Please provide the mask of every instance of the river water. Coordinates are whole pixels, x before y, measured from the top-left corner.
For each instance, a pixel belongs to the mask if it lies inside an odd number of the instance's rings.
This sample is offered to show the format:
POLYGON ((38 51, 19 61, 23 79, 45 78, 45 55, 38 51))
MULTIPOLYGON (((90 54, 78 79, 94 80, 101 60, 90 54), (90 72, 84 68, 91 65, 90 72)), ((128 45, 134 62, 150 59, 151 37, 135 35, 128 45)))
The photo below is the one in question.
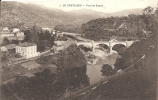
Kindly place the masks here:
POLYGON ((118 54, 111 54, 113 55, 105 56, 104 56, 102 60, 102 57, 97 57, 99 58, 99 62, 95 65, 87 64, 87 72, 86 73, 89 78, 90 84, 93 84, 100 81, 101 77, 102 79, 103 77, 101 74, 101 68, 103 65, 104 64, 108 64, 112 66, 113 69, 114 67, 114 63, 115 63, 118 56, 118 54))

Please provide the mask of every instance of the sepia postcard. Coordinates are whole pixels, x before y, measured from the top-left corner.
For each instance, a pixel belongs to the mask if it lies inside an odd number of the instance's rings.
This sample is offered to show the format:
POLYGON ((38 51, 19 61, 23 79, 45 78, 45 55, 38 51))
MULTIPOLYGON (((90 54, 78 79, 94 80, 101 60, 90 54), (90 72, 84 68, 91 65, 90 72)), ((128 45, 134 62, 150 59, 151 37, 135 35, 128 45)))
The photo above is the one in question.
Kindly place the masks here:
POLYGON ((157 100, 158 90, 157 72, 158 64, 158 0, 12 0, 2 0, 0 3, 0 78, 0 100, 157 100))

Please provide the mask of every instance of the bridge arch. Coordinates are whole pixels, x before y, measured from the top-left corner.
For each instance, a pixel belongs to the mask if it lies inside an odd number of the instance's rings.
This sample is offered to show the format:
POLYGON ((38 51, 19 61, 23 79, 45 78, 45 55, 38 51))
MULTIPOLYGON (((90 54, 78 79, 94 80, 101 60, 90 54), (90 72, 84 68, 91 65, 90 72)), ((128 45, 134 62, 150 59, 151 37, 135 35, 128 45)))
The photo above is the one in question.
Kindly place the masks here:
POLYGON ((79 47, 86 52, 91 51, 92 51, 92 47, 83 45, 84 44, 80 44, 79 47))
POLYGON ((112 48, 112 50, 117 51, 121 48, 124 47, 126 47, 126 45, 122 44, 115 44, 112 48))
POLYGON ((111 42, 110 53, 117 52, 117 48, 122 47, 127 47, 127 45, 126 41, 114 41, 116 42, 111 42))
POLYGON ((77 42, 77 46, 81 46, 80 45, 92 47, 93 46, 91 42, 77 42))
MULTIPOLYGON (((107 43, 103 44, 105 43, 101 43, 99 44, 98 44, 93 47, 95 49, 93 50, 99 49, 107 52, 108 54, 110 49, 109 45, 105 44, 107 43)), ((94 52, 95 52, 95 51, 94 50, 94 52)))
POLYGON ((112 47, 117 44, 121 44, 125 46, 126 48, 127 44, 126 41, 121 41, 123 42, 111 42, 111 47, 112 47))
POLYGON ((101 44, 103 43, 96 45, 96 47, 101 47, 105 49, 108 49, 109 47, 109 45, 105 44, 101 44))
MULTIPOLYGON (((109 48, 110 46, 109 41, 102 41, 96 42, 98 41, 94 42, 93 43, 93 53, 95 53, 95 49, 98 47, 100 46, 98 45, 104 45, 104 46, 109 48)), ((108 51, 109 51, 109 50, 108 49, 108 51)))
POLYGON ((113 50, 113 47, 117 44, 121 44, 123 46, 128 47, 135 41, 91 41, 87 42, 77 42, 78 47, 80 45, 88 46, 92 48, 92 52, 95 53, 95 48, 99 46, 100 45, 107 45, 105 47, 109 46, 107 47, 109 47, 109 52, 110 54, 116 51, 113 50))

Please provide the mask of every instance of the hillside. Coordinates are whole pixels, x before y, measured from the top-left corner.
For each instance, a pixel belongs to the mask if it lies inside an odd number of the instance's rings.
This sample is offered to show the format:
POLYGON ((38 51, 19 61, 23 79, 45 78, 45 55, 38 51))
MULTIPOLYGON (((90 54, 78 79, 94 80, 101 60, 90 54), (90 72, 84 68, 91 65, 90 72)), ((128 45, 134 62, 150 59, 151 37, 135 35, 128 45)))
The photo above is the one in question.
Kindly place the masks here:
POLYGON ((59 30, 61 31, 76 32, 82 32, 81 29, 81 25, 93 19, 101 18, 105 17, 104 18, 111 16, 119 16, 124 13, 126 15, 127 15, 132 12, 134 14, 138 14, 139 12, 133 9, 129 10, 122 11, 113 13, 104 13, 86 9, 75 10, 67 12, 58 9, 52 8, 47 8, 43 6, 37 5, 36 5, 29 3, 28 4, 17 2, 11 1, 9 2, 1 2, 1 13, 0 26, 3 27, 7 27, 5 26, 11 27, 15 27, 26 26, 24 27, 32 26, 35 22, 42 27, 54 27, 59 30))
POLYGON ((36 22, 36 23, 46 27, 47 26, 52 26, 58 24, 60 22, 66 23, 67 22, 71 20, 67 20, 72 17, 70 16, 63 11, 59 10, 54 10, 50 9, 42 8, 39 6, 31 4, 25 4, 17 2, 1 2, 1 25, 4 26, 8 26, 8 25, 12 26, 12 24, 26 24, 27 26, 34 24, 35 20, 36 22))
POLYGON ((125 59, 123 64, 122 62, 122 66, 126 66, 126 67, 132 64, 134 59, 137 60, 144 54, 146 55, 144 59, 135 65, 135 67, 131 70, 119 76, 108 81, 108 83, 101 85, 95 89, 88 92, 84 95, 83 95, 73 98, 73 100, 118 100, 157 100, 157 75, 157 61, 158 51, 157 53, 158 47, 157 42, 158 34, 154 34, 153 36, 148 39, 144 40, 134 44, 128 49, 127 50, 122 57, 124 59, 125 59))
POLYGON ((147 25, 149 23, 148 18, 147 16, 141 15, 134 15, 132 14, 126 17, 115 17, 101 18, 89 21, 89 22, 82 24, 82 29, 84 34, 86 34, 87 38, 97 39, 104 38, 106 36, 111 36, 116 35, 114 36, 129 37, 142 37, 150 32, 150 31, 147 25))
POLYGON ((100 15, 92 16, 92 12, 90 15, 86 16, 84 14, 78 15, 75 14, 77 13, 72 13, 61 11, 63 10, 56 9, 52 9, 31 4, 26 4, 18 2, 1 2, 1 15, 2 15, 0 20, 0 25, 4 27, 5 26, 11 26, 9 27, 15 26, 13 27, 24 25, 25 23, 25 26, 33 25, 36 20, 36 23, 43 27, 48 27, 62 25, 66 25, 66 28, 70 29, 69 28, 70 26, 77 27, 76 25, 80 25, 84 22, 86 22, 92 19, 98 18, 101 17, 100 15))
POLYGON ((157 64, 158 48, 157 42, 158 34, 158 27, 157 29, 158 22, 158 18, 157 14, 158 8, 156 8, 155 14, 149 14, 145 16, 148 17, 148 21, 146 28, 150 30, 152 32, 150 36, 150 37, 141 40, 136 42, 129 47, 121 56, 121 57, 116 60, 115 66, 115 70, 124 69, 128 67, 134 63, 133 68, 125 72, 111 79, 105 84, 103 84, 97 87, 82 95, 76 97, 71 100, 75 100, 123 100, 157 100, 157 72, 157 68, 158 62, 157 64))

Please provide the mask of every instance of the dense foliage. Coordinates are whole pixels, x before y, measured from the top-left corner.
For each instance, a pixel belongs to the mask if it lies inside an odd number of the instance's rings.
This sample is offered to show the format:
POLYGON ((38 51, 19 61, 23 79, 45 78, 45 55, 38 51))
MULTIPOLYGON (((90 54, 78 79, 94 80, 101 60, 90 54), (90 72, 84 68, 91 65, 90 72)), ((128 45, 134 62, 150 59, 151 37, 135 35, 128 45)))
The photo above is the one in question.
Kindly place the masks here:
POLYGON ((71 92, 75 90, 76 89, 89 85, 89 80, 85 72, 83 72, 80 68, 76 68, 66 72, 58 74, 52 73, 51 72, 49 69, 45 69, 43 72, 39 72, 35 74, 35 77, 28 78, 24 77, 18 77, 15 81, 15 83, 9 83, 5 85, 3 85, 1 89, 2 91, 2 95, 1 99, 4 100, 15 100, 19 99, 32 100, 56 100, 56 99, 61 97, 62 96, 67 92, 69 93, 69 91, 71 92))
POLYGON ((151 10, 150 9, 153 9, 150 7, 148 7, 144 9, 144 16, 150 19, 146 20, 148 24, 147 25, 147 29, 150 30, 151 30, 152 34, 149 38, 148 36, 148 39, 144 39, 140 41, 138 41, 133 44, 122 54, 122 58, 121 58, 116 61, 115 67, 118 68, 122 69, 126 68, 130 65, 136 61, 147 52, 151 49, 149 48, 151 48, 157 45, 157 40, 158 28, 157 30, 158 22, 158 16, 156 12, 157 12, 158 8, 157 7, 154 14, 151 14, 151 10), (122 62, 124 62, 123 64, 122 66, 122 62), (149 8, 149 11, 148 10, 149 8))
POLYGON ((102 76, 106 76, 104 77, 109 76, 115 74, 115 72, 109 64, 105 64, 102 66, 101 73, 102 71, 102 76))
POLYGON ((35 26, 33 26, 31 30, 27 30, 24 32, 25 36, 25 38, 23 42, 33 42, 37 44, 37 51, 41 51, 40 52, 45 50, 47 48, 51 48, 54 44, 54 37, 50 35, 52 34, 50 32, 46 30, 47 31, 41 31, 43 30, 39 27, 35 26))
MULTIPOLYGON (((99 40, 103 38, 108 38, 110 35, 110 37, 114 35, 118 37, 127 37, 131 38, 131 39, 135 37, 140 38, 145 38, 149 36, 153 31, 153 26, 155 26, 155 21, 150 19, 155 19, 154 16, 150 16, 144 13, 143 15, 137 15, 131 14, 127 16, 119 17, 115 17, 101 18, 89 21, 89 22, 82 24, 82 28, 83 32, 84 33, 86 38, 90 38, 94 40, 99 40)), ((147 12, 146 10, 143 12, 147 12)), ((152 11, 148 13, 148 14, 152 12, 152 11)))
POLYGON ((86 73, 86 64, 87 66, 86 60, 84 56, 80 50, 79 46, 78 48, 77 45, 73 44, 71 45, 67 48, 67 49, 62 52, 61 53, 60 57, 58 59, 58 64, 57 62, 58 70, 58 71, 62 71, 63 70, 77 68, 82 68, 86 73))
MULTIPOLYGON (((56 64, 58 69, 56 73, 50 73, 52 72, 48 69, 46 69, 42 72, 39 72, 35 74, 35 76, 30 78, 22 77, 17 77, 14 83, 9 83, 5 85, 2 86, 2 100, 11 100, 9 99, 15 100, 19 99, 32 100, 55 100, 67 94, 70 94, 70 92, 78 90, 80 88, 84 88, 82 87, 90 85, 88 76, 86 74, 86 61, 83 54, 81 52, 79 48, 75 45, 70 45, 67 49, 62 52, 56 57, 60 57, 56 59, 58 59, 56 64)), ((40 58, 40 62, 47 65, 50 62, 54 62, 54 60, 50 56, 46 57, 42 57, 40 58)))

